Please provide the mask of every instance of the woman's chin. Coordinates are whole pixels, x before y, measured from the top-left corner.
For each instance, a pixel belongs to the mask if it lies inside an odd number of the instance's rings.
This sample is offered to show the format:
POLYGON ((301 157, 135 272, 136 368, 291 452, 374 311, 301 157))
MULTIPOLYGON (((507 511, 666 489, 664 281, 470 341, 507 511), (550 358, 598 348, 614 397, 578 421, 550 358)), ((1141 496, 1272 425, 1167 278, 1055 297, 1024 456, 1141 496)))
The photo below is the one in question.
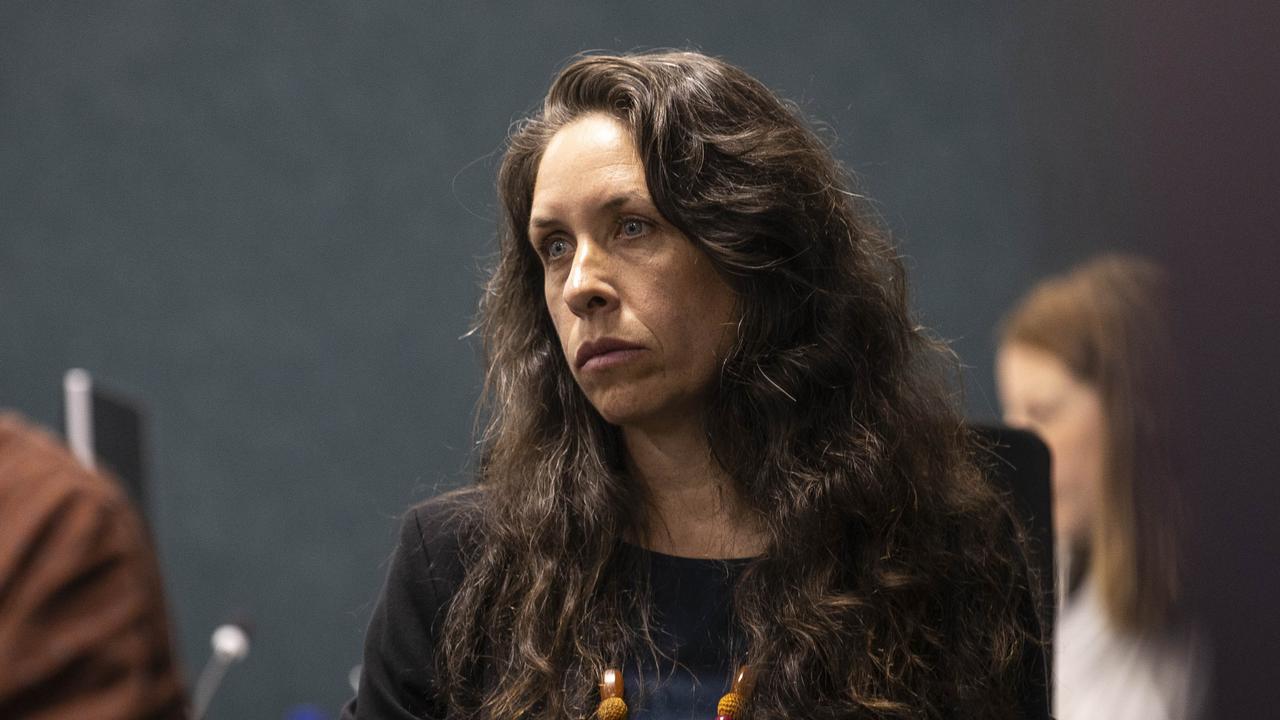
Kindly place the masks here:
POLYGON ((623 427, 638 426, 646 423, 651 416, 651 412, 647 412, 643 409, 630 404, 612 403, 602 403, 595 406, 605 421, 614 426, 623 427))
POLYGON ((683 423, 689 413, 675 412, 670 407, 670 403, 658 402, 656 398, 630 393, 618 393, 605 396, 592 403, 601 416, 610 424, 621 428, 642 429, 647 428, 653 430, 683 423))

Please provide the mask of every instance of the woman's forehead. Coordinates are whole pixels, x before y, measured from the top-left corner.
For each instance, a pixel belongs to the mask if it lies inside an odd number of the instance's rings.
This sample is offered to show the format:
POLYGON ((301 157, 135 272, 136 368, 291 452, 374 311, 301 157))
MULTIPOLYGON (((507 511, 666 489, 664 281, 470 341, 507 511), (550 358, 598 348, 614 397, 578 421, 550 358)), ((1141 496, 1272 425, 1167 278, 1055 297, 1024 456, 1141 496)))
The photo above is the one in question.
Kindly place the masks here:
POLYGON ((567 214, 584 210, 608 210, 635 201, 650 203, 644 168, 625 127, 609 116, 591 115, 580 119, 564 127, 552 138, 543 154, 536 173, 532 201, 530 226, 534 227, 567 214))

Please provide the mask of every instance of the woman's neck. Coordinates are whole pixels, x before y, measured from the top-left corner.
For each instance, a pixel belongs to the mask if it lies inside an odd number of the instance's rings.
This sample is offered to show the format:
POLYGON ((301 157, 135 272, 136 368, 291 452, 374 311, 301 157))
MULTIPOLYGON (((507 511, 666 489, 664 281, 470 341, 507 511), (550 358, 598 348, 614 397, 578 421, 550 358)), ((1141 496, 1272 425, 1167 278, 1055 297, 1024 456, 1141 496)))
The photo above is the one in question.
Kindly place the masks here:
POLYGON ((759 520, 744 507, 731 479, 714 459, 699 426, 658 431, 623 428, 631 476, 646 487, 651 509, 646 537, 636 540, 650 550, 676 556, 708 558, 737 558, 758 556, 765 550, 766 535, 759 520))

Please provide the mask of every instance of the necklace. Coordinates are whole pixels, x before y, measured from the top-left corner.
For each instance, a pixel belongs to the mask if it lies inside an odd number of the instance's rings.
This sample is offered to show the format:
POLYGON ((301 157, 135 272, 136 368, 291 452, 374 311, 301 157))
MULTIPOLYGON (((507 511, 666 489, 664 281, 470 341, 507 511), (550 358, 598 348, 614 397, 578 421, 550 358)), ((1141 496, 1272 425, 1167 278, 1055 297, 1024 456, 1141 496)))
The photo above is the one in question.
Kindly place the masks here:
MULTIPOLYGON (((611 668, 604 671, 599 685, 601 701, 597 709, 597 717, 601 720, 626 720, 629 711, 624 700, 624 686, 622 672, 611 668)), ((748 665, 743 665, 738 669, 730 691, 721 697, 717 705, 717 712, 715 720, 733 720, 741 712, 750 696, 755 684, 755 675, 748 665)))

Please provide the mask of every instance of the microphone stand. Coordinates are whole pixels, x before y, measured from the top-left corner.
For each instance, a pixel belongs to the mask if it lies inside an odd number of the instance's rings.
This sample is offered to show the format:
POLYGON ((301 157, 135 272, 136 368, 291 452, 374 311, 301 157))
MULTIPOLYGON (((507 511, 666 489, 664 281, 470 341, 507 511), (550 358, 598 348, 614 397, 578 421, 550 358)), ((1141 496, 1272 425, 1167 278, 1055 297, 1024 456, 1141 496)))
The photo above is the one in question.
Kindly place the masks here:
POLYGON ((231 665, 246 658, 249 651, 249 636, 246 628, 239 624, 229 623, 217 627, 211 637, 212 653, 201 672, 195 685, 192 720, 202 720, 225 674, 231 665))

